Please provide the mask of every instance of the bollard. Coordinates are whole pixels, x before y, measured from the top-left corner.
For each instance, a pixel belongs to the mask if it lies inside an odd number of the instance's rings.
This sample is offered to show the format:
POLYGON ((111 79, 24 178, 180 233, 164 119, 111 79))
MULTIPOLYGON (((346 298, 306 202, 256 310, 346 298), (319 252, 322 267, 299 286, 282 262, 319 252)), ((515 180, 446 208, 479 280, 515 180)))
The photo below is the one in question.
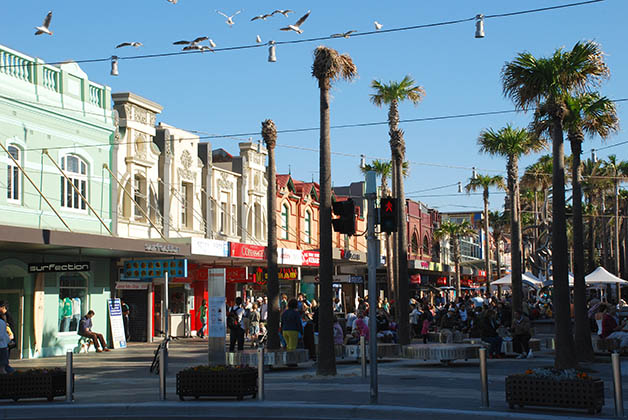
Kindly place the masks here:
POLYGON ((66 402, 70 403, 73 402, 73 392, 74 388, 73 373, 73 351, 69 349, 66 353, 66 402))
POLYGON ((620 417, 624 417, 623 396, 621 373, 620 354, 617 352, 613 352, 611 356, 613 375, 614 394, 615 404, 615 416, 620 417))
POLYGON ((160 400, 166 400, 166 362, 167 364, 166 357, 167 359, 166 352, 166 348, 160 348, 159 353, 159 373, 160 395, 160 400))
POLYGON ((480 348, 479 351, 480 366, 481 386, 481 391, 482 407, 489 407, 488 382, 487 367, 487 348, 480 348))
POLYGON ((257 398, 260 402, 264 400, 264 348, 260 346, 257 350, 258 374, 258 387, 257 398))
POLYGON ((361 364, 362 378, 366 378, 367 374, 366 359, 366 354, 365 337, 361 335, 360 340, 360 354, 361 364))

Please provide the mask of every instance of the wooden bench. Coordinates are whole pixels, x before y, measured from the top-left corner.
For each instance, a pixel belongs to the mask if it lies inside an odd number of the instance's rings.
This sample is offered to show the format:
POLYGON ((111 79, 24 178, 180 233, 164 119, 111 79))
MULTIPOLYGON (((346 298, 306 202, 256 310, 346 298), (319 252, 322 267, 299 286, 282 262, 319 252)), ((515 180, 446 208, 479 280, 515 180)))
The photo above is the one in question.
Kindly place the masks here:
POLYGON ((612 339, 608 338, 604 339, 600 338, 597 342, 597 349, 602 352, 614 352, 616 351, 622 353, 628 353, 628 347, 621 347, 620 344, 622 342, 618 339, 612 339))

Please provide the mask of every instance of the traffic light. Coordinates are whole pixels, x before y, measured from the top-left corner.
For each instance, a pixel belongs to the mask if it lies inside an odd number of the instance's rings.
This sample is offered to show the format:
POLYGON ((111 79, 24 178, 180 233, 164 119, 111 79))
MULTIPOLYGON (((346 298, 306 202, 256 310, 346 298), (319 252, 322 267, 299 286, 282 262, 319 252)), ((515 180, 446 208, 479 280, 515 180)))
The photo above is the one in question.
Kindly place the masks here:
POLYGON ((395 198, 386 197, 380 199, 380 207, 379 211, 380 217, 380 222, 381 232, 398 232, 398 206, 399 200, 395 198))
POLYGON ((333 214, 340 217, 338 218, 332 218, 332 224, 335 232, 346 234, 351 236, 355 234, 355 206, 353 200, 350 198, 344 201, 337 201, 332 203, 333 214))

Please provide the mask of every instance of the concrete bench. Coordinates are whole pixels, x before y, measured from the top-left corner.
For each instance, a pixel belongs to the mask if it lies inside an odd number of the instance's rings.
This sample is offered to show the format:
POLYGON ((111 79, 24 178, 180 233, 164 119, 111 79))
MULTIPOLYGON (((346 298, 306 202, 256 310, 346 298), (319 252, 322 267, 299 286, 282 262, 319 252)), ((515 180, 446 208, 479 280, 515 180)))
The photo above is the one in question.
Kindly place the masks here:
MULTIPOLYGON (((299 348, 291 351, 283 350, 264 351, 264 365, 273 367, 291 365, 307 362, 309 359, 309 354, 308 349, 303 349, 299 348)), ((258 360, 258 355, 257 351, 247 350, 239 352, 226 352, 226 364, 233 366, 247 365, 250 366, 257 366, 258 360)))
POLYGON ((454 343, 450 344, 438 344, 412 344, 403 347, 403 357, 410 359, 426 360, 437 360, 441 362, 449 362, 460 359, 466 360, 472 358, 478 358, 478 349, 482 347, 480 344, 458 344, 454 343))
MULTIPOLYGON (((390 358, 395 358, 401 356, 401 349, 400 345, 392 343, 377 343, 377 359, 390 358)), ((346 360, 360 360, 360 345, 343 345, 343 352, 340 358, 346 360)), ((366 343, 366 353, 367 359, 369 356, 369 345, 370 344, 366 343)))

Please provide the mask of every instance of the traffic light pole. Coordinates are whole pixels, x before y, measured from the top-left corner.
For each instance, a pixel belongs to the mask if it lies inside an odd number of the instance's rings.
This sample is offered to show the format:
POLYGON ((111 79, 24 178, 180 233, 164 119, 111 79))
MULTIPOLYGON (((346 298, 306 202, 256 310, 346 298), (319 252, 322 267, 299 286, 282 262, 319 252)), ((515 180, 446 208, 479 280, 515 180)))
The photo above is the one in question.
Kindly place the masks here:
POLYGON ((376 174, 373 170, 366 173, 366 197, 368 202, 367 233, 368 283, 369 319, 370 380, 370 400, 371 404, 378 404, 378 398, 377 350, 376 312, 377 304, 376 271, 378 263, 378 240, 375 234, 376 215, 375 202, 377 195, 376 174))

